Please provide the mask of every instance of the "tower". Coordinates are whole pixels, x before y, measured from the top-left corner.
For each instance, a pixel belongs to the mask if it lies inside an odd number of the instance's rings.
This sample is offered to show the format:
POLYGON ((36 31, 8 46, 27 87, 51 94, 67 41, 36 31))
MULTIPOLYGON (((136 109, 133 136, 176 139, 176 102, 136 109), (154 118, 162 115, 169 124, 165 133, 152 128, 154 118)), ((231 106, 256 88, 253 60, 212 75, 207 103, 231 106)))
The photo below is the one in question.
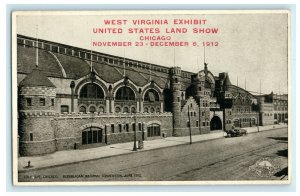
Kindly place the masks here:
POLYGON ((171 83, 172 99, 172 103, 173 121, 173 136, 178 136, 179 134, 181 124, 180 120, 181 110, 181 68, 179 67, 172 67, 171 70, 171 83))
POLYGON ((18 91, 19 123, 18 131, 20 136, 19 151, 21 156, 37 155, 49 153, 56 151, 56 146, 55 142, 54 129, 52 123, 54 115, 55 107, 55 98, 56 94, 54 85, 42 72, 37 66, 33 71, 29 74, 20 82, 18 91))

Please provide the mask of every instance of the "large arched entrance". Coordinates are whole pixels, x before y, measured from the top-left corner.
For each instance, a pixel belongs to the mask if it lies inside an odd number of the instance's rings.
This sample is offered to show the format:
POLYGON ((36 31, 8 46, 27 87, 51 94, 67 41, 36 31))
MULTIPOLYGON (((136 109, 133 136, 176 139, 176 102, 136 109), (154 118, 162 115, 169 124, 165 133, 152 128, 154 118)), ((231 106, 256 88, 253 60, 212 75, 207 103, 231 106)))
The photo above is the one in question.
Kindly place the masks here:
POLYGON ((222 123, 221 119, 217 116, 214 116, 211 120, 210 125, 210 129, 211 131, 216 130, 222 130, 222 123))

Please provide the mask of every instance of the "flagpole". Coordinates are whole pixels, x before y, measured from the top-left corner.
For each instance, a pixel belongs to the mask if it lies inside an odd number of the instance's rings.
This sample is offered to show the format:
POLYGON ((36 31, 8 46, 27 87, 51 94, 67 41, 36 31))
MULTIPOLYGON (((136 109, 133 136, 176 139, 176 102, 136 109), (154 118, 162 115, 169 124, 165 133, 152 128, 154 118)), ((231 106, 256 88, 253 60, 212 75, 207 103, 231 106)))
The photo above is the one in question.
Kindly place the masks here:
POLYGON ((36 67, 38 67, 39 60, 38 57, 38 51, 39 53, 38 46, 38 25, 36 25, 36 67))
POLYGON ((90 63, 91 71, 90 69, 91 73, 93 71, 93 67, 92 56, 92 38, 91 40, 91 44, 90 53, 91 57, 90 55, 91 60, 90 58, 90 63))
POLYGON ((206 56, 205 45, 204 43, 204 63, 206 63, 206 57, 205 59, 206 56))
POLYGON ((125 47, 123 47, 123 76, 125 77, 126 76, 125 69, 126 69, 125 66, 125 47))
POLYGON ((176 55, 175 46, 174 47, 174 52, 173 53, 174 57, 173 61, 175 62, 173 62, 174 68, 176 64, 175 63, 176 60, 174 59, 176 58, 175 55, 176 55))

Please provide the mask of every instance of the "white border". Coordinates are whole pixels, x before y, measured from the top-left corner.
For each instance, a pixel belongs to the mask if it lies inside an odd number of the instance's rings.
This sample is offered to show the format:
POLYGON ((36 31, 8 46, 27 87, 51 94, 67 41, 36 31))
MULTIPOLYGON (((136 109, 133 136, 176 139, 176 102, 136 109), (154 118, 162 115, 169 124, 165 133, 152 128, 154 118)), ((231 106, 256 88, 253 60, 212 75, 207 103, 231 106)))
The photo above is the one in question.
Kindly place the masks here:
POLYGON ((17 11, 13 12, 12 17, 12 89, 12 127, 13 133, 12 138, 17 138, 17 81, 16 83, 17 75, 17 61, 16 48, 17 44, 16 37, 16 19, 17 15, 66 15, 66 13, 69 15, 129 15, 144 14, 142 15, 159 14, 210 14, 214 15, 225 14, 267 14, 271 13, 275 14, 284 13, 288 14, 288 84, 289 94, 288 92, 289 102, 289 108, 288 115, 289 113, 288 140, 289 144, 288 149, 288 180, 284 181, 233 181, 129 181, 99 182, 27 182, 18 182, 18 167, 17 144, 16 139, 13 139, 13 181, 14 185, 23 186, 35 186, 40 185, 55 186, 76 185, 74 186, 83 185, 158 185, 213 185, 224 184, 228 185, 233 184, 290 184, 291 180, 291 115, 291 67, 291 40, 290 11, 286 10, 158 10, 149 10, 145 11, 129 10, 107 11, 103 10, 104 11, 29 11, 17 11))

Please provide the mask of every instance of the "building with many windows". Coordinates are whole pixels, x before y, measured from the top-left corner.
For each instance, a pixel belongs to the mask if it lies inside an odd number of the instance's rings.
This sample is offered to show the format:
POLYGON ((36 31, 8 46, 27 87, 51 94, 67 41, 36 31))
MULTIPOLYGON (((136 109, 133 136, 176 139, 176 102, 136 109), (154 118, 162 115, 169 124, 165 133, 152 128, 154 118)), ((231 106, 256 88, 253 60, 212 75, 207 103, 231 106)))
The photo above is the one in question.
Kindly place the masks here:
POLYGON ((269 94, 258 96, 258 97, 260 101, 260 117, 261 125, 267 125, 283 123, 287 123, 288 121, 288 96, 287 94, 279 95, 275 94, 272 92, 269 94))
MULTIPOLYGON (((87 148, 116 143, 133 141, 135 133, 137 140, 148 140, 171 136, 182 136, 189 135, 189 127, 192 134, 206 134, 216 130, 227 130, 236 127, 243 127, 256 126, 258 119, 258 111, 255 111, 256 97, 247 91, 231 84, 228 73, 221 73, 216 77, 210 72, 205 62, 204 69, 196 73, 185 71, 178 67, 166 67, 88 50, 39 39, 17 35, 17 72, 18 94, 18 118, 19 152, 21 156, 36 155, 50 153, 60 150, 87 148)), ((284 108, 279 98, 277 97, 275 112, 284 108)), ((282 119, 283 112, 277 114, 282 119)))

